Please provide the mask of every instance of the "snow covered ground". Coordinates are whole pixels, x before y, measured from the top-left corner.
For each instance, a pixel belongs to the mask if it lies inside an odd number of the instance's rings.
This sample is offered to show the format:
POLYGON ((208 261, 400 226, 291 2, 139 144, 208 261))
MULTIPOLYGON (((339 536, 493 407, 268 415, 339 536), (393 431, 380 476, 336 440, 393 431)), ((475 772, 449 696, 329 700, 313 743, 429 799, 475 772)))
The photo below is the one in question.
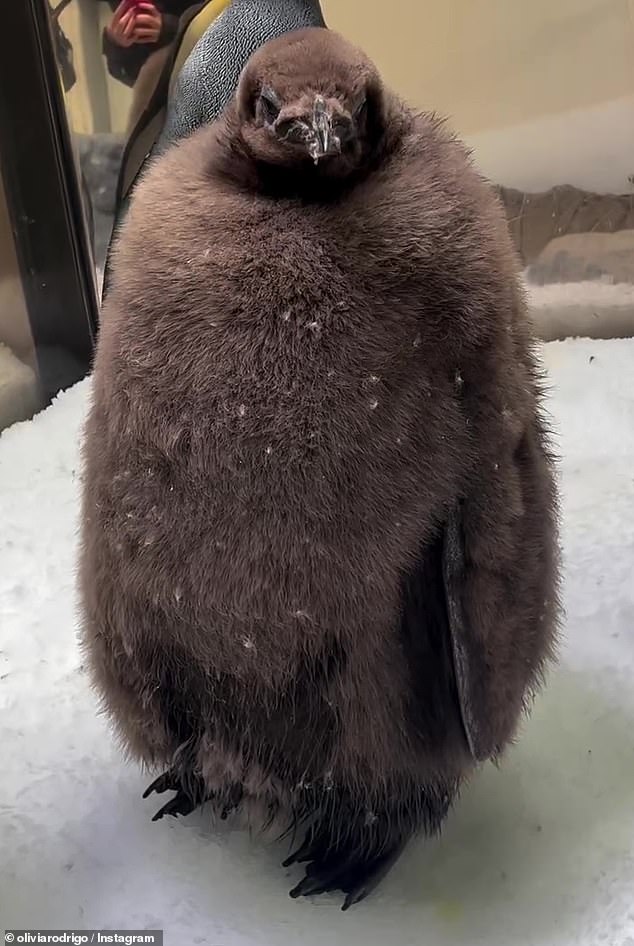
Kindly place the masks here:
POLYGON ((78 503, 78 437, 89 388, 84 381, 33 421, 8 429, 0 441, 0 927, 90 927, 165 928, 165 946, 284 946, 301 942, 311 946, 419 946, 573 946, 634 946, 634 340, 552 343, 543 349, 553 388, 550 406, 561 435, 567 620, 562 660, 519 743, 499 771, 488 765, 464 795, 440 840, 413 845, 373 899, 343 915, 336 898, 294 902, 286 894, 297 873, 279 868, 286 846, 262 843, 230 825, 217 829, 200 816, 151 824, 156 802, 140 800, 147 778, 134 766, 122 762, 96 709, 76 648, 73 579, 78 503))
POLYGON ((628 338, 634 334, 634 285, 627 283, 612 284, 601 280, 576 282, 561 282, 543 285, 537 285, 525 282, 528 294, 529 308, 535 331, 538 337, 547 341, 581 335, 594 339, 628 338))

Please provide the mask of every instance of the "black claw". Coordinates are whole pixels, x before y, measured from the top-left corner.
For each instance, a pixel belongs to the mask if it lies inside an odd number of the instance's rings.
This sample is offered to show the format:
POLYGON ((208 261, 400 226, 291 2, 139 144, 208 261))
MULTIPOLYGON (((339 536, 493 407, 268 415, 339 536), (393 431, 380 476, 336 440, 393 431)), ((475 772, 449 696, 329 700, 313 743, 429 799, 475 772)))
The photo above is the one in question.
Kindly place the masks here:
POLYGON ((287 858, 282 862, 282 866, 286 869, 296 863, 300 863, 306 860, 310 859, 311 843, 307 837, 296 851, 295 851, 287 858))
POLYGON ((303 842, 281 865, 285 868, 289 867, 296 863, 303 863, 308 861, 312 861, 317 863, 322 861, 327 848, 323 838, 318 835, 314 830, 309 830, 303 842))
POLYGON ((305 876, 301 882, 291 891, 291 897, 296 898, 303 896, 308 896, 320 892, 319 889, 322 885, 322 881, 317 878, 305 876))
POLYGON ((154 792, 161 794, 169 790, 178 790, 179 784, 177 777, 171 770, 163 773, 151 783, 151 784, 144 792, 142 797, 145 799, 154 792))
MULTIPOLYGON (((314 896, 340 889, 345 895, 342 910, 346 911, 366 898, 378 885, 398 859, 405 845, 398 843, 390 852, 361 862, 356 862, 346 855, 338 857, 333 853, 326 857, 315 857, 312 839, 303 843, 301 848, 284 863, 293 863, 298 860, 298 853, 303 856, 309 849, 311 862, 308 866, 304 878, 289 892, 293 900, 303 896, 314 896)), ((321 845, 322 852, 329 849, 321 845)))
POLYGON ((237 806, 230 805, 232 806, 226 805, 222 810, 220 814, 220 820, 226 821, 230 815, 237 811, 237 806))
POLYGON ((170 809, 171 804, 169 801, 168 803, 155 813, 152 817, 152 822, 156 822, 162 819, 165 815, 174 813, 170 809))
POLYGON ((240 805, 243 797, 243 789, 241 785, 235 785, 229 793, 229 797, 222 809, 220 816, 221 820, 227 820, 228 816, 236 811, 240 805))
MULTIPOLYGON (((207 793, 202 777, 192 775, 181 777, 172 769, 159 776, 143 793, 143 798, 147 798, 153 793, 161 794, 167 791, 172 791, 176 792, 175 796, 169 801, 153 816, 152 821, 159 821, 166 815, 175 816, 185 816, 214 797, 214 793, 207 793)), ((221 811, 220 818, 224 820, 239 807, 243 794, 242 785, 234 787, 229 794, 221 811)))
POLYGON ((152 817, 152 821, 155 822, 161 819, 166 815, 176 817, 180 815, 186 816, 196 809, 196 804, 181 791, 180 791, 169 801, 152 817))
POLYGON ((341 910, 345 912, 355 905, 359 903, 367 897, 375 885, 369 887, 364 885, 360 888, 358 888, 346 894, 346 896, 342 905, 341 910))
POLYGON ((389 872, 397 861, 404 850, 405 844, 400 844, 389 853, 379 857, 362 871, 351 887, 344 885, 344 890, 347 894, 341 909, 346 912, 350 907, 359 903, 372 893, 389 872))
POLYGON ((156 822, 161 819, 166 815, 176 816, 178 812, 174 809, 173 800, 168 802, 158 811, 155 814, 152 818, 152 822, 156 822))
POLYGON ((291 855, 282 862, 282 867, 287 868, 291 866, 297 862, 297 852, 293 852, 291 855))

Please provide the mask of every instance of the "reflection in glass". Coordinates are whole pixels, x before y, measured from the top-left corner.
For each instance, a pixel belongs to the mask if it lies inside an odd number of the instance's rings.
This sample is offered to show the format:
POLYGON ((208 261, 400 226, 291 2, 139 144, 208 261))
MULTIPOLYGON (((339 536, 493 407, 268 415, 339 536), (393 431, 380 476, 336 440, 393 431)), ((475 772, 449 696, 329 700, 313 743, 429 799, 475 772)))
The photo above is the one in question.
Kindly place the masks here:
POLYGON ((16 422, 28 419, 43 405, 38 379, 34 345, 22 284, 3 182, 0 177, 0 431, 16 422))
POLYGON ((62 0, 55 5, 49 0, 53 35, 69 125, 73 136, 95 260, 98 270, 102 269, 111 232, 115 208, 117 180, 124 144, 145 108, 168 57, 182 14, 192 6, 191 0, 62 0))

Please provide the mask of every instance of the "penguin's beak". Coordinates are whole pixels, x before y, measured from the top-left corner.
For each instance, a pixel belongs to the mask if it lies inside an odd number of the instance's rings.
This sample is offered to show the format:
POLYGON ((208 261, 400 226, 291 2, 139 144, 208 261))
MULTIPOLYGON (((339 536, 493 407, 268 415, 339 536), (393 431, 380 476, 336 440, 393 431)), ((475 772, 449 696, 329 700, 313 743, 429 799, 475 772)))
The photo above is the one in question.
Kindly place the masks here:
POLYGON ((333 116, 323 97, 319 95, 315 97, 310 127, 311 133, 307 142, 310 155, 316 164, 324 157, 339 154, 341 150, 341 142, 339 137, 333 129, 333 116))

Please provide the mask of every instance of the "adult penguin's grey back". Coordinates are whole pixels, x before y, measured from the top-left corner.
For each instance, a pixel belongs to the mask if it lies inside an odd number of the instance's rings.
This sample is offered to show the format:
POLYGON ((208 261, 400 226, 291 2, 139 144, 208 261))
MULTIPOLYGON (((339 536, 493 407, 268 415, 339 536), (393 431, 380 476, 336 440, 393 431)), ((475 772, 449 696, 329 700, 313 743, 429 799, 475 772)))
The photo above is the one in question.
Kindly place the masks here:
POLYGON ((175 82, 170 98, 165 126, 154 150, 155 154, 161 153, 171 144, 189 135, 200 126, 217 118, 232 96, 242 70, 253 53, 270 39, 304 27, 325 25, 318 0, 233 0, 229 7, 218 17, 200 39, 185 62, 175 82))

